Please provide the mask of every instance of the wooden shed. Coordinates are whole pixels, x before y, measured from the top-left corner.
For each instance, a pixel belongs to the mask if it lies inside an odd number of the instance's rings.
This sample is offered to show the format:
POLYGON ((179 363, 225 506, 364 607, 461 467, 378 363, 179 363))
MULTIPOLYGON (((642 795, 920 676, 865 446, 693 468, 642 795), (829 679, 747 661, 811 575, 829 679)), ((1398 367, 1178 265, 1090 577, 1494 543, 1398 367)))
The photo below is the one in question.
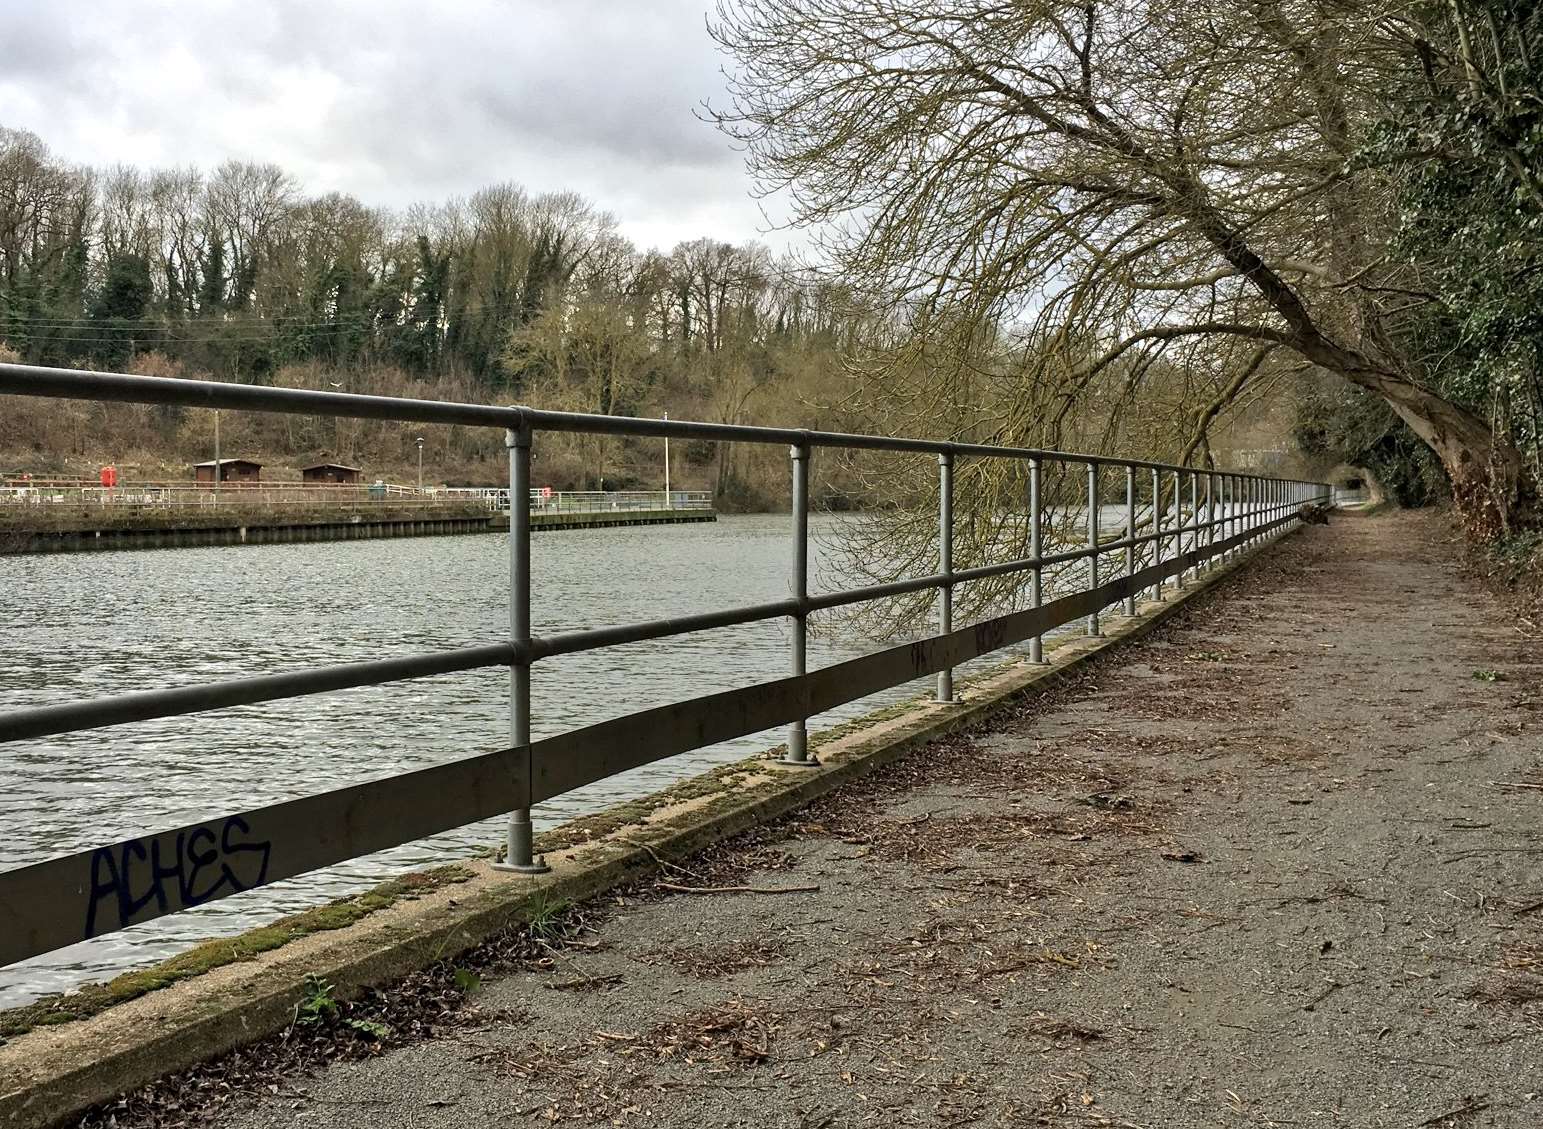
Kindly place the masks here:
POLYGON ((335 463, 324 463, 302 468, 302 481, 308 484, 352 484, 360 481, 361 471, 357 468, 335 463))
MULTIPOLYGON (((249 460, 237 459, 223 459, 219 461, 220 471, 219 478, 221 482, 260 482, 261 464, 249 460)), ((215 464, 213 460, 193 465, 195 482, 215 482, 215 464)))

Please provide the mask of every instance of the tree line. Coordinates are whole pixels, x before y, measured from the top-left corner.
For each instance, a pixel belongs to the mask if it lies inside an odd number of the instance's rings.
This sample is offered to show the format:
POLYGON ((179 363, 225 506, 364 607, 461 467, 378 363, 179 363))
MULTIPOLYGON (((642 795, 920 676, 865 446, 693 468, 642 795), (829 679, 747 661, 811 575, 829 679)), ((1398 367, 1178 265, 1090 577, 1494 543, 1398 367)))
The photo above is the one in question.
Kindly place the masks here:
MULTIPOLYGON (((296 371, 345 373, 390 369, 414 378, 452 383, 480 399, 518 399, 548 407, 621 414, 663 409, 724 422, 814 423, 812 400, 872 320, 846 289, 761 246, 698 238, 664 252, 638 249, 619 233, 614 218, 574 193, 531 194, 513 183, 490 186, 462 199, 387 212, 342 193, 311 195, 276 165, 230 161, 213 170, 73 167, 30 132, 0 128, 0 342, 27 363, 132 369, 145 356, 170 359, 180 371, 222 379, 289 382, 296 371)), ((574 449, 574 485, 596 485, 614 471, 614 443, 590 439, 590 449, 574 449)), ((711 463, 711 485, 723 493, 744 487, 740 453, 724 446, 700 454, 711 463)))

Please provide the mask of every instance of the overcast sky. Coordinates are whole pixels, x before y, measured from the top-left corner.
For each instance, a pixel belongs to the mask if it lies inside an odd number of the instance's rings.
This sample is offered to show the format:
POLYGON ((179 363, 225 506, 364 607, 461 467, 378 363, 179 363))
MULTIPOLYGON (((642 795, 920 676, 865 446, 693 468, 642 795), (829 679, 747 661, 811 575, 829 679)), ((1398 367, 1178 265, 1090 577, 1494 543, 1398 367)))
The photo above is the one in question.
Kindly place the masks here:
POLYGON ((307 192, 346 191, 371 204, 394 206, 467 194, 484 185, 508 179, 537 192, 572 188, 616 215, 623 232, 644 248, 704 235, 785 245, 783 235, 759 236, 765 223, 740 159, 723 136, 691 113, 706 97, 722 103, 721 58, 704 30, 705 0, 93 0, 4 0, 0 40, 0 124, 36 132, 57 154, 77 164, 214 165, 228 158, 275 162, 299 179, 307 192))

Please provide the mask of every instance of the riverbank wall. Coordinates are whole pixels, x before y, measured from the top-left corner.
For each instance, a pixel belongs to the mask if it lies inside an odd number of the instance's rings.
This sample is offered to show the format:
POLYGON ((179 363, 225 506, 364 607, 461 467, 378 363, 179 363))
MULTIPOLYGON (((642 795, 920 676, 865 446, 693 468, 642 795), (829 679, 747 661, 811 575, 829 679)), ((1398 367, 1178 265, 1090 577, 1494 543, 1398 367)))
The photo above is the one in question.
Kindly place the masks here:
POLYGON ((455 957, 513 927, 551 913, 552 907, 591 898, 800 807, 863 774, 881 769, 935 739, 985 723, 1003 710, 1055 687, 1124 643, 1141 637, 1275 545, 1273 536, 1266 544, 1186 583, 1160 601, 1142 601, 1137 616, 1107 618, 1103 636, 1046 640, 1046 663, 1014 659, 959 688, 959 701, 945 706, 919 699, 810 738, 819 765, 791 769, 777 763, 779 750, 723 766, 659 794, 574 821, 538 836, 536 847, 553 867, 548 875, 512 879, 485 859, 464 861, 465 876, 449 884, 426 883, 422 895, 396 899, 340 928, 300 934, 265 951, 251 952, 232 940, 233 960, 179 981, 165 965, 139 974, 156 989, 94 1012, 72 1012, 72 996, 50 1001, 0 1045, 0 1128, 53 1129, 116 1095, 291 1026, 308 984, 325 983, 338 998, 350 998, 429 966, 455 957))
MULTIPOLYGON (((656 509, 643 510, 532 512, 530 518, 532 531, 567 529, 586 529, 641 525, 716 522, 718 514, 714 511, 695 509, 656 509)), ((497 513, 493 525, 497 529, 508 530, 508 513, 497 513)))
MULTIPOLYGON (((508 529, 508 516, 479 506, 382 506, 377 507, 273 508, 202 507, 189 511, 114 512, 111 508, 74 507, 68 512, 30 510, 13 516, 0 513, 0 555, 290 543, 490 533, 508 529)), ((532 513, 532 530, 577 529, 717 520, 713 511, 662 510, 532 513)))

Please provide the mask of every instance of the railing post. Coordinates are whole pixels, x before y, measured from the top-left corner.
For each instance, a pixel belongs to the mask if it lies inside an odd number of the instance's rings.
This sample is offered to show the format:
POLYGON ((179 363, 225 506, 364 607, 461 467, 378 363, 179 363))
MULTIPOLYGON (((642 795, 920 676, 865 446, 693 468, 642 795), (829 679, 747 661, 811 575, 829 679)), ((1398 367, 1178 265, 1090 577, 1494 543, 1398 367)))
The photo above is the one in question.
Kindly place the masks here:
MULTIPOLYGON (((939 453, 939 572, 945 578, 939 593, 939 635, 946 635, 952 631, 953 516, 953 452, 939 453)), ((954 701, 952 668, 939 671, 937 678, 936 698, 939 703, 950 703, 954 701)))
MULTIPOLYGON (((790 449, 792 468, 792 513, 793 523, 792 590, 799 609, 794 613, 791 652, 791 674, 800 677, 807 673, 807 612, 804 605, 808 595, 808 522, 809 466, 812 450, 808 444, 795 444, 790 449)), ((781 763, 801 767, 818 767, 818 758, 809 754, 807 744, 807 718, 801 717, 788 726, 787 751, 781 763)))
MULTIPOLYGON (((1136 537, 1135 468, 1131 466, 1126 466, 1126 503, 1127 515, 1125 536, 1128 543, 1126 549, 1126 570, 1127 578, 1133 577, 1136 570, 1136 548, 1134 542, 1136 537)), ((1136 595, 1133 587, 1124 600, 1124 612, 1127 617, 1136 616, 1136 595)))
POLYGON ((1256 512, 1255 481, 1252 476, 1244 475, 1242 481, 1244 508, 1243 528, 1244 536, 1243 548, 1245 552, 1252 549, 1254 542, 1254 536, 1256 512))
MULTIPOLYGON (((1042 584, 1042 568, 1038 562, 1041 556, 1041 464, 1039 458, 1030 458, 1029 463, 1028 503, 1029 517, 1029 555, 1036 562, 1032 569, 1031 586, 1031 606, 1038 609, 1042 604, 1043 591, 1042 584)), ((1030 638, 1030 662, 1044 663, 1042 634, 1037 634, 1030 638)))
MULTIPOLYGON (((1161 495, 1161 480, 1160 471, 1155 468, 1151 471, 1152 494, 1153 538, 1151 542, 1153 549, 1153 565, 1161 565, 1163 554, 1161 495)), ((1160 601, 1163 597, 1163 583, 1160 575, 1153 585, 1153 598, 1160 601)))
MULTIPOLYGON (((1089 592, 1099 588, 1099 559, 1098 464, 1091 461, 1088 465, 1087 488, 1087 533, 1090 552, 1088 559, 1088 570, 1089 592)), ((1086 631, 1089 636, 1100 636, 1099 609, 1095 607, 1087 616, 1086 631)))
MULTIPOLYGON (((1237 533, 1238 509, 1238 484, 1236 475, 1228 474, 1226 478, 1226 490, 1227 500, 1224 529, 1229 540, 1237 533)), ((1238 549, 1234 546, 1227 551, 1226 556, 1229 560, 1236 556, 1238 549)))
POLYGON ((1240 556, 1246 553, 1247 547, 1248 498, 1247 483, 1245 476, 1238 474, 1235 478, 1235 487, 1237 494, 1236 502, 1235 533, 1240 539, 1235 555, 1240 556))
MULTIPOLYGON (((527 424, 505 432, 510 461, 510 592, 509 599, 511 644, 524 653, 523 662, 518 653, 511 667, 511 741, 516 748, 530 744, 530 668, 528 658, 531 633, 530 612, 530 479, 531 431, 527 424)), ((533 831, 530 808, 520 808, 511 812, 507 828, 505 860, 497 868, 527 874, 545 873, 549 868, 544 861, 533 858, 533 831)))
POLYGON ((1248 482, 1247 477, 1241 474, 1236 476, 1236 486, 1238 495, 1236 531, 1240 539, 1237 551, 1237 555, 1241 556, 1247 552, 1248 542, 1247 536, 1249 529, 1249 505, 1248 482))
MULTIPOLYGON (((1228 483, 1226 474, 1220 474, 1215 477, 1218 501, 1217 512, 1216 540, 1224 542, 1227 538, 1228 506, 1228 483)), ((1218 568, 1226 559, 1226 550, 1222 550, 1220 554, 1215 558, 1215 563, 1218 568)))
POLYGON ((1205 565, 1208 574, 1216 568, 1216 562, 1209 552, 1215 540, 1215 523, 1216 516, 1215 493, 1215 471, 1208 471, 1205 476, 1206 484, 1205 507, 1206 519, 1205 542, 1208 552, 1205 565))
MULTIPOLYGON (((1200 525, 1200 516, 1198 486, 1198 475, 1192 471, 1189 476, 1190 486, 1191 518, 1190 551, 1195 552, 1199 547, 1200 525)), ((1198 581, 1200 575, 1201 565, 1197 562, 1191 572, 1192 580, 1198 581)))
MULTIPOLYGON (((1182 552, 1183 530, 1182 486, 1181 471, 1174 470, 1173 475, 1173 533, 1175 562, 1178 562, 1182 552)), ((1175 587, 1176 591, 1183 586, 1183 570, 1180 566, 1175 575, 1175 587)))
POLYGON ((1180 566, 1176 574, 1176 588, 1182 588, 1185 582, 1185 572, 1181 559, 1184 552, 1184 537, 1185 523, 1182 505, 1183 482, 1184 478, 1183 472, 1176 470, 1174 474, 1175 508, 1175 558, 1181 561, 1180 566))

